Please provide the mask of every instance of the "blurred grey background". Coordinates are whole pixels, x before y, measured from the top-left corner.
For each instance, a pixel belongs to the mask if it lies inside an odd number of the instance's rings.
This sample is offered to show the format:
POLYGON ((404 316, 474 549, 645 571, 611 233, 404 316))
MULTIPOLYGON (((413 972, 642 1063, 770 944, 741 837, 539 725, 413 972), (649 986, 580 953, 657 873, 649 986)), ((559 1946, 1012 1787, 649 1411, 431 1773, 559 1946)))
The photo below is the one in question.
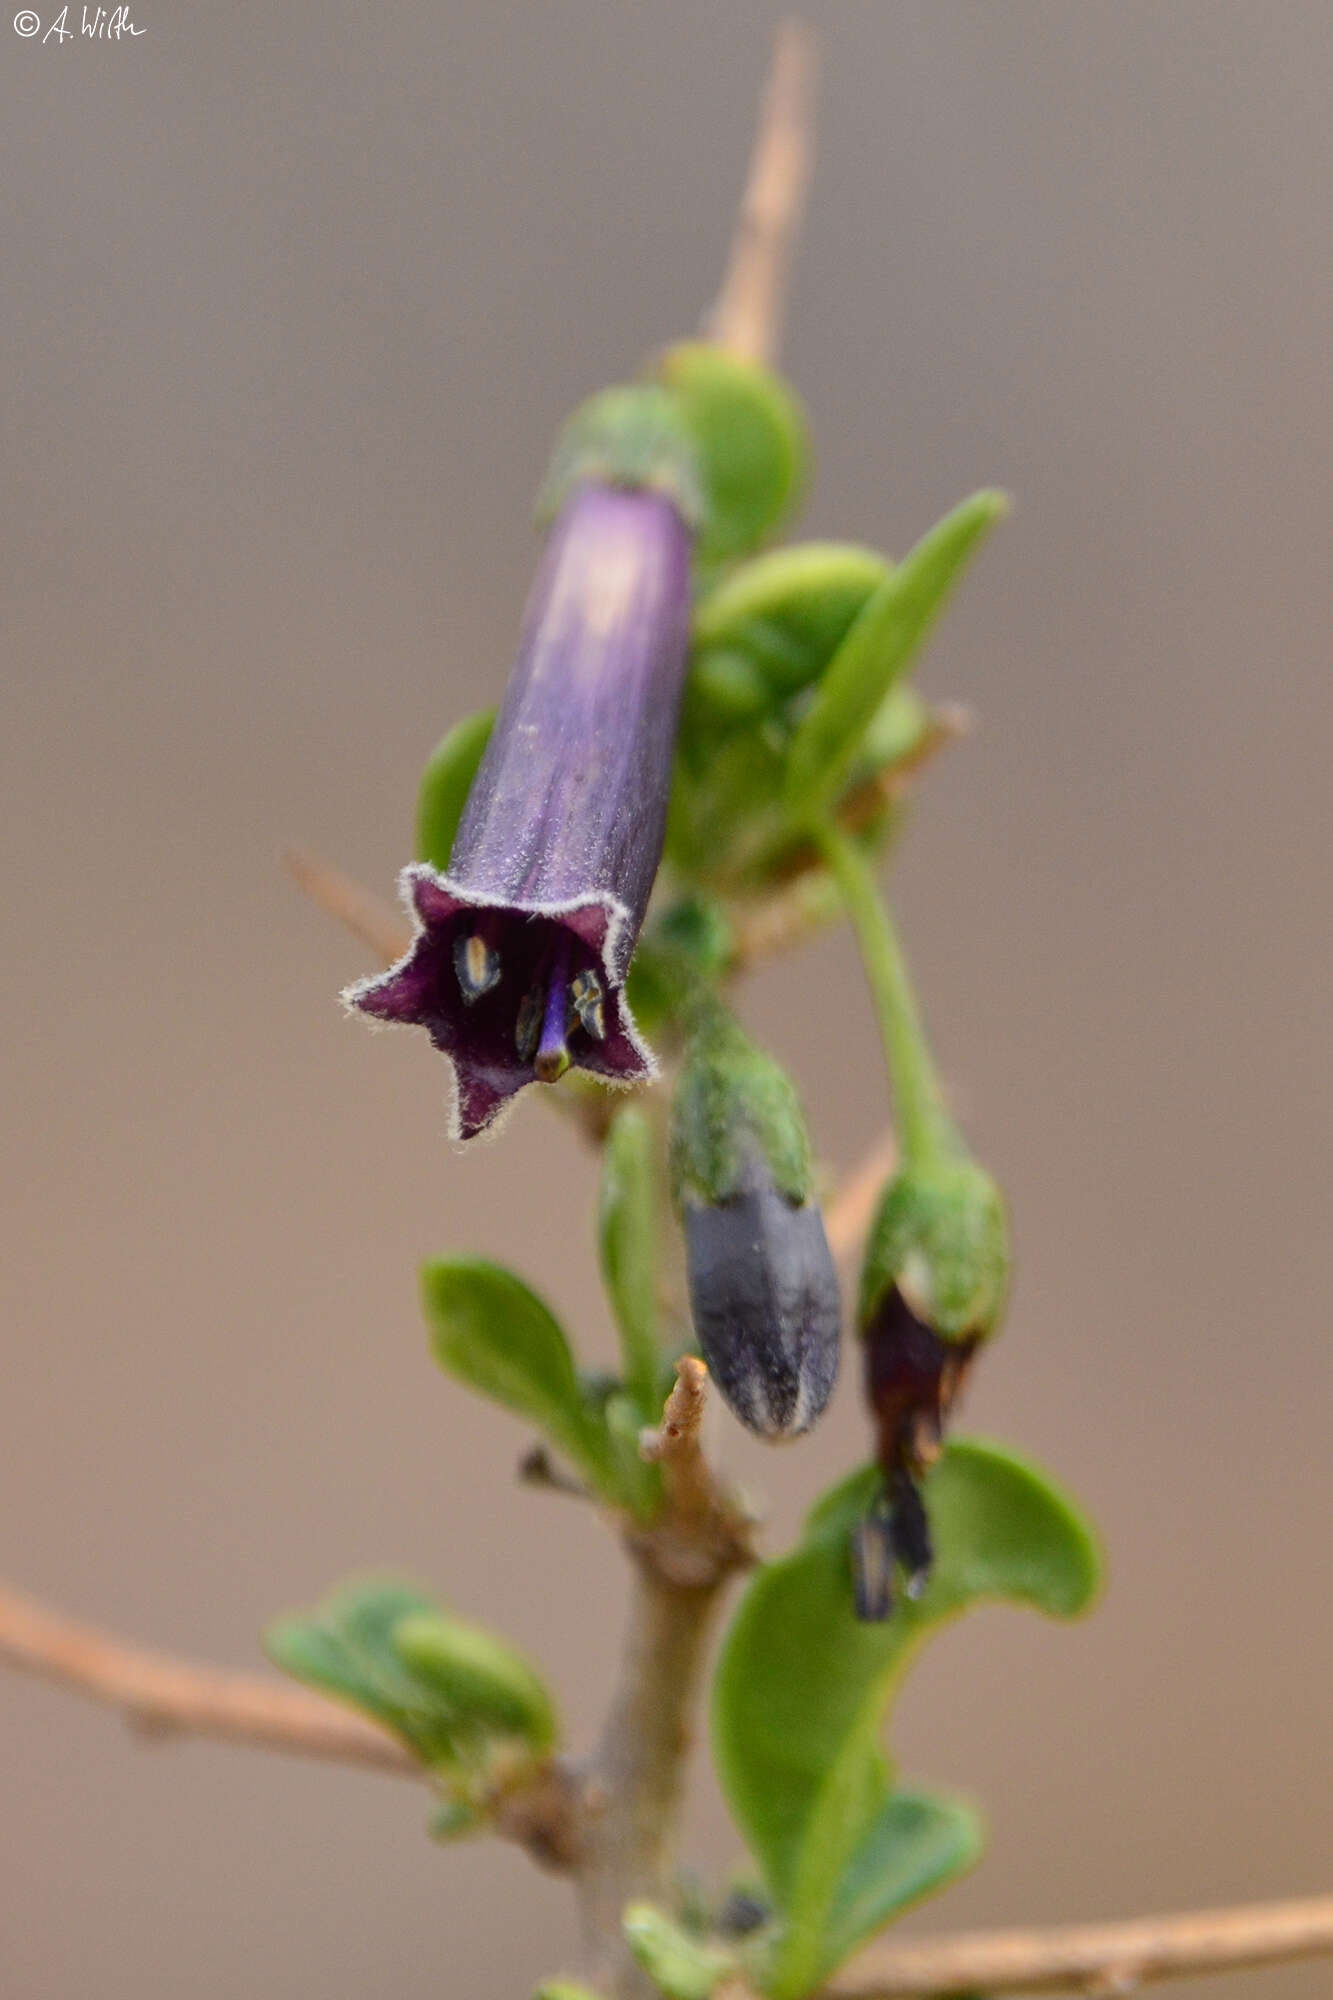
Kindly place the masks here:
MULTIPOLYGON (((544 1285, 595 1354, 610 1346, 588 1242, 592 1164, 534 1102, 496 1145, 459 1159, 444 1142, 443 1072, 415 1037, 370 1037, 334 1001, 367 960, 279 872, 281 845, 304 840, 386 891, 407 851, 418 767, 443 726, 501 686, 534 556, 529 507, 554 428, 573 402, 696 321, 719 280, 775 9, 759 4, 135 4, 138 41, 42 44, 1 23, 3 235, 3 950, 0 1574, 140 1639, 241 1666, 266 1618, 361 1565, 405 1566, 544 1655, 580 1741, 608 1692, 623 1580, 591 1519, 512 1482, 522 1432, 433 1373, 417 1315, 415 1263, 451 1246, 502 1254, 544 1285)), ((1333 1887, 1329 1422, 1330 924, 1333 9, 1309 4, 957 4, 811 5, 825 50, 820 155, 784 356, 811 409, 821 460, 806 526, 900 550, 966 490, 1002 482, 1018 500, 933 649, 923 683, 977 707, 981 730, 932 772, 902 856, 899 897, 937 1041, 972 1136, 1011 1190, 1022 1270, 1008 1330, 977 1379, 967 1421, 1036 1453, 1078 1488, 1106 1530, 1112 1586, 1095 1618, 1072 1630, 996 1610, 946 1635, 908 1689, 895 1739, 905 1771, 976 1792, 994 1827, 985 1867, 913 1927, 1106 1915, 1333 1887)), ((418 1793, 380 1778, 197 1744, 145 1750, 106 1713, 20 1677, 0 1677, 0 1990, 8 2000, 521 1995, 568 1955, 566 1895, 507 1848, 432 1849, 418 1793)), ((747 1011, 800 1074, 826 1155, 850 1163, 887 1116, 855 959, 841 941, 764 973, 747 1011)), ((768 1502, 775 1546, 866 1437, 850 1366, 831 1418, 807 1448, 769 1455, 718 1421, 727 1460, 768 1502)), ((696 1851, 720 1868, 736 1847, 710 1781, 691 1806, 696 1851)), ((1225 1990, 1291 2000, 1328 1991, 1321 1968, 1237 1976, 1225 1990)))

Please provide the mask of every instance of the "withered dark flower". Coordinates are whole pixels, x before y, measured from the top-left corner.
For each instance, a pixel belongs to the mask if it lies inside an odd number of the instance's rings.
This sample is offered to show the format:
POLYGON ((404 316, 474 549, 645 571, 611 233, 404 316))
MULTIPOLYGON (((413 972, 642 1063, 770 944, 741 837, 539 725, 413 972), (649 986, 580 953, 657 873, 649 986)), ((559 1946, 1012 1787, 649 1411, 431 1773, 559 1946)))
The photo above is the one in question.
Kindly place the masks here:
POLYGON ((418 863, 402 873, 403 896, 419 927, 410 950, 393 969, 348 988, 348 1004, 381 1021, 422 1026, 453 1067, 456 1084, 455 1137, 482 1133, 529 1081, 555 1082, 572 1065, 621 1085, 656 1073, 624 1000, 624 984, 659 862, 690 621, 690 531, 674 500, 662 491, 589 483, 575 486, 555 520, 530 599, 517 664, 458 828, 447 874, 418 863))
POLYGON ((892 1609, 894 1569, 902 1570, 909 1596, 917 1596, 928 1579, 934 1558, 929 1523, 918 1483, 939 1456, 947 1420, 964 1385, 980 1338, 945 1341, 914 1313, 896 1285, 884 1295, 863 1334, 864 1388, 875 1426, 876 1459, 884 1477, 881 1493, 853 1541, 858 1616, 868 1621, 883 1619, 892 1609))
POLYGON ((883 1620, 893 1608, 895 1575, 901 1571, 909 1596, 917 1596, 929 1578, 933 1558, 930 1525, 919 1484, 940 1453, 945 1429, 980 1345, 993 1333, 1000 1317, 1008 1279, 1008 1237, 1003 1205, 993 1180, 974 1162, 961 1154, 925 1170, 906 1169, 886 1188, 870 1233, 858 1315, 863 1343, 865 1393, 875 1427, 876 1459, 883 1475, 879 1496, 853 1538, 853 1563, 858 1615, 865 1620, 883 1620))

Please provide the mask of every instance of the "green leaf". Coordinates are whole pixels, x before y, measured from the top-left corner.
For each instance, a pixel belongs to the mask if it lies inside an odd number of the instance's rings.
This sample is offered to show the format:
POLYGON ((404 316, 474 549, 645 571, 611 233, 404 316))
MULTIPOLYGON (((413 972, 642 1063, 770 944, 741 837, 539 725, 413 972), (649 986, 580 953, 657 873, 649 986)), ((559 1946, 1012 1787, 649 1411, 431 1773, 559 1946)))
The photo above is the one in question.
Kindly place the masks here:
POLYGON ((906 1909, 947 1886, 977 1863, 984 1847, 984 1829, 971 1805, 911 1788, 888 1796, 845 1866, 827 1922, 813 1979, 817 1984, 906 1909))
POLYGON ((523 1657, 488 1630, 454 1617, 414 1586, 393 1578, 370 1577, 341 1585, 312 1610, 277 1620, 264 1637, 271 1659, 291 1675, 366 1713, 395 1732, 426 1765, 464 1780, 462 1793, 448 1803, 449 1820, 432 1828, 438 1838, 463 1832, 478 1819, 465 1783, 485 1768, 494 1750, 502 1749, 512 1764, 516 1746, 537 1760, 550 1752, 558 1730, 549 1692, 523 1657))
POLYGON ((612 1452, 604 1421, 586 1402, 565 1333, 543 1301, 511 1272, 480 1258, 452 1258, 428 1263, 422 1271, 422 1296, 435 1357, 445 1369, 472 1388, 536 1425, 604 1493, 614 1484, 612 1452))
POLYGON ((544 1981, 535 1993, 532 2000, 605 2000, 605 1996, 580 1982, 562 1979, 544 1981))
POLYGON ((537 1755, 551 1751, 559 1731, 549 1690, 521 1654, 484 1628, 433 1609, 413 1611, 395 1623, 389 1638, 394 1652, 410 1675, 438 1701, 444 1711, 454 1714, 457 1733, 475 1739, 506 1737, 519 1740, 537 1755))
POLYGON ((698 558, 705 567, 730 560, 753 549, 774 532, 796 502, 805 481, 806 436, 804 416, 787 386, 775 374, 706 343, 683 343, 670 348, 661 359, 659 377, 672 391, 697 448, 704 502, 704 519, 696 544, 698 558))
POLYGON ((792 741, 788 761, 785 801, 797 819, 815 818, 836 801, 872 721, 890 689, 922 645, 971 555, 1008 506, 1003 495, 985 490, 970 497, 929 532, 868 599, 833 658, 792 741))
POLYGON ((1092 1532, 1067 1496, 1035 1469, 1000 1446, 956 1440, 947 1447, 924 1487, 937 1554, 931 1579, 919 1601, 904 1601, 884 1624, 861 1624, 853 1612, 849 1534, 869 1506, 881 1475, 870 1466, 836 1488, 812 1511, 803 1540, 788 1556, 761 1569, 746 1591, 726 1642, 714 1686, 713 1733, 717 1766, 727 1798, 786 1923, 771 1990, 781 2000, 808 1992, 827 1963, 842 1901, 852 1896, 861 1851, 888 1802, 890 1771, 879 1741, 885 1715, 910 1660, 931 1631, 978 1600, 1004 1598, 1068 1618, 1087 1608, 1097 1587, 1098 1557, 1092 1532))
POLYGON ((495 712, 492 708, 464 719, 447 732, 433 752, 424 771, 418 795, 416 830, 416 856, 441 872, 448 870, 455 834, 494 724, 495 712))
POLYGON ((602 1273, 620 1334, 626 1385, 645 1425, 660 1416, 659 1386, 661 1374, 657 1298, 658 1267, 656 1178, 653 1127, 646 1113, 632 1105, 621 1110, 613 1120, 604 1146, 599 1207, 599 1243, 602 1273))
POLYGON ((312 1611, 275 1620, 264 1635, 265 1648, 273 1662, 290 1675, 364 1712, 395 1732, 427 1765, 450 1761, 454 1751, 454 1714, 429 1693, 401 1661, 391 1641, 395 1626, 410 1615, 437 1610, 431 1599, 411 1585, 392 1578, 369 1578, 342 1585, 312 1611))
POLYGON ((708 681, 712 661, 744 661, 772 696, 788 700, 821 676, 869 598, 887 580, 892 568, 884 557, 856 545, 810 543, 768 552, 734 571, 695 607, 692 678, 708 681))
POLYGON ((622 1919, 625 1936, 636 1959, 668 2000, 708 2000, 718 1985, 737 1970, 734 1954, 708 1946, 691 1937, 657 1907, 645 1901, 627 1905, 622 1919))

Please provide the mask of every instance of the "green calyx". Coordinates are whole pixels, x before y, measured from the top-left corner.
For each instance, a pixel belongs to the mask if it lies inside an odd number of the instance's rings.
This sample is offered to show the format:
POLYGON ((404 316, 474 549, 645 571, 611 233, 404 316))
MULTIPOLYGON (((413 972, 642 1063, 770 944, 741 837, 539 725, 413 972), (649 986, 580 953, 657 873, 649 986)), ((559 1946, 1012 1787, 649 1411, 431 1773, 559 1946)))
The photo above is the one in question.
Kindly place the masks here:
POLYGON ((595 394, 575 411, 561 433, 539 501, 539 520, 550 521, 576 483, 590 481, 664 492, 695 532, 697 561, 710 572, 752 552, 777 530, 798 500, 805 483, 807 449, 803 414, 786 384, 769 370, 726 353, 705 341, 674 345, 657 358, 650 379, 595 394))
POLYGON ((971 1159, 965 1157, 901 1172, 884 1190, 870 1233, 862 1275, 858 1319, 863 1330, 869 1325, 889 1289, 897 1288, 915 1317, 947 1341, 983 1339, 996 1330, 1005 1302, 1011 1268, 1007 1220, 1001 1193, 991 1176, 971 1159))
POLYGON ((672 1196, 679 1211, 689 1203, 715 1207, 738 1196, 759 1164, 786 1199, 801 1205, 810 1197, 812 1169, 811 1147, 797 1092, 780 1064, 753 1043, 714 995, 709 994, 696 1003, 685 1057, 672 1104, 669 1161, 672 1196))
POLYGON ((538 519, 544 524, 553 518, 573 487, 585 483, 598 483, 661 492, 670 498, 685 521, 697 530, 703 518, 705 506, 697 446, 674 395, 660 384, 646 383, 612 388, 591 397, 574 412, 560 435, 538 501, 538 519))

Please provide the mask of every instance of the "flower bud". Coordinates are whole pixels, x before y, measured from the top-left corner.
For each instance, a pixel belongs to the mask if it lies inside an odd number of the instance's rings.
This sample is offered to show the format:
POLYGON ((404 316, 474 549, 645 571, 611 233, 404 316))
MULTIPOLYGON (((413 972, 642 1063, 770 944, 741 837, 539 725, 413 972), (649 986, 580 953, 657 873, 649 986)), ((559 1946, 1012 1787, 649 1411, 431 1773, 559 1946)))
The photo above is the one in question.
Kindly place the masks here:
POLYGON ((841 1316, 837 1279, 819 1208, 812 1200, 809 1139, 795 1091, 781 1066, 753 1045, 721 1007, 711 1002, 696 1027, 672 1105, 671 1184, 685 1234, 692 1317, 705 1359, 725 1400, 746 1426, 771 1439, 795 1437, 811 1427, 827 1405, 837 1375, 841 1316))
POLYGON ((994 1182, 973 1160, 962 1157, 926 1168, 904 1170, 886 1188, 869 1237, 857 1317, 864 1344, 864 1384, 876 1426, 877 1457, 884 1474, 884 1490, 853 1541, 858 1614, 867 1619, 884 1618, 892 1607, 894 1568, 901 1568, 912 1596, 923 1587, 933 1562, 929 1524, 918 1483, 939 1454, 944 1430, 979 1345, 995 1331, 1003 1306, 1010 1264, 1004 1203, 994 1182))

